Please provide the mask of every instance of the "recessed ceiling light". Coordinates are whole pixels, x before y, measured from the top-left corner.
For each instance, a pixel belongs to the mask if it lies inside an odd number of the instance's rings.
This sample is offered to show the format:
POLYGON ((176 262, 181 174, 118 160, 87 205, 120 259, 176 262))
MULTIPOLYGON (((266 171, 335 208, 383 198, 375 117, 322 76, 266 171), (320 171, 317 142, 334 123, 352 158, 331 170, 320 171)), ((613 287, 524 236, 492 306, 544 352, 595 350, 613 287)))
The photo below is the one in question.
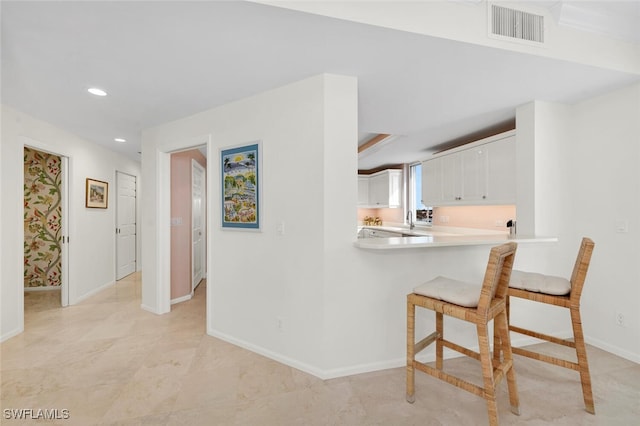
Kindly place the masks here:
POLYGON ((122 143, 127 141, 125 140, 127 139, 120 138, 115 138, 114 141, 122 143))
POLYGON ((107 95, 107 93, 101 89, 93 87, 88 89, 88 92, 94 95, 103 97, 107 95))

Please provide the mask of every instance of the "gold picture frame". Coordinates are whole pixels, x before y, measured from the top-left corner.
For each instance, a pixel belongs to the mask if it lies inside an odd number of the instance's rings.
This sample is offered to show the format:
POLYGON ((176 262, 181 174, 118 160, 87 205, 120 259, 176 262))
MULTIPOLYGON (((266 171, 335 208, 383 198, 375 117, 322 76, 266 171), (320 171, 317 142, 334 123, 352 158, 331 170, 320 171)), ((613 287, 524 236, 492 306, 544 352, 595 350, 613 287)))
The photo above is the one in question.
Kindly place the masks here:
POLYGON ((108 182, 100 181, 95 179, 87 178, 86 181, 85 204, 86 208, 95 208, 108 209, 108 182))

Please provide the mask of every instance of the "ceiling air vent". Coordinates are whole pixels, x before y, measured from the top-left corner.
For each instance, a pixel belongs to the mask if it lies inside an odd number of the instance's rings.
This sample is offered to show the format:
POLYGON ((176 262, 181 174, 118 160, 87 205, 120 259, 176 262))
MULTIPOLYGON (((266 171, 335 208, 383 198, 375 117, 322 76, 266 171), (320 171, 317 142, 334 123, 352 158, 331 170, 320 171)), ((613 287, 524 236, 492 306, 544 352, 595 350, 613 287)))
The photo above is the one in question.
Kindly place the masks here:
POLYGON ((492 4, 490 13, 491 21, 491 34, 512 39, 538 43, 544 43, 544 16, 537 15, 519 10, 498 6, 492 4))

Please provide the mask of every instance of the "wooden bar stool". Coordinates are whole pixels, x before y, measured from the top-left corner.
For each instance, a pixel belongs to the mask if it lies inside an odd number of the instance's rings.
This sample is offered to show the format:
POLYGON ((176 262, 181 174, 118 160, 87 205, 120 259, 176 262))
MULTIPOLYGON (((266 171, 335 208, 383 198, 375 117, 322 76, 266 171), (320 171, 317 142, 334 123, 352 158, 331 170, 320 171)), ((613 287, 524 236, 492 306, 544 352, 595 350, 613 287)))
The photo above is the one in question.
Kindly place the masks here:
POLYGON ((508 330, 575 349, 577 362, 538 353, 522 348, 513 347, 513 353, 562 367, 578 371, 580 375, 586 412, 595 414, 591 383, 580 313, 580 300, 582 291, 595 243, 590 238, 583 238, 570 280, 551 276, 514 270, 511 277, 507 300, 507 312, 509 316, 509 297, 515 297, 566 308, 570 310, 573 333, 573 340, 563 339, 515 326, 510 324, 508 330))
POLYGON ((407 366, 406 399, 412 404, 415 400, 414 393, 415 369, 435 377, 486 399, 490 424, 497 425, 498 421, 496 398, 496 387, 506 374, 512 413, 519 414, 519 403, 508 330, 506 310, 506 297, 517 244, 510 242, 491 249, 484 279, 481 286, 441 277, 436 278, 415 288, 413 293, 407 295, 407 366), (444 346, 480 361, 481 365, 484 385, 480 386, 458 378, 443 371, 443 350, 444 346), (479 353, 444 339, 444 314, 475 324, 477 329, 479 353), (416 306, 435 311, 436 331, 417 343, 415 341, 415 310, 416 306), (499 334, 503 353, 502 361, 492 362, 489 344, 488 322, 494 320, 495 333, 499 334), (432 367, 416 360, 414 355, 436 342, 436 368, 432 367))

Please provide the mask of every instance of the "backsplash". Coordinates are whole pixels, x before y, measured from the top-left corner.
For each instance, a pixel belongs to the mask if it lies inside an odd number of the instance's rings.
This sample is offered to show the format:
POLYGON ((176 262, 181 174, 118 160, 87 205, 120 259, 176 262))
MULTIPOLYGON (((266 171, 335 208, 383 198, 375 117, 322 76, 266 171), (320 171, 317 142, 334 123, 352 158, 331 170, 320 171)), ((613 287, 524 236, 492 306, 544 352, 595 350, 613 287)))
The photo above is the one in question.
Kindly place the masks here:
POLYGON ((438 207, 434 208, 433 217, 433 225, 440 226, 446 226, 508 231, 506 224, 509 219, 516 219, 516 205, 501 206, 466 206, 438 207))
POLYGON ((382 208, 372 209, 358 208, 357 211, 358 211, 357 216, 358 223, 364 222, 365 217, 380 218, 383 225, 389 223, 404 223, 403 208, 382 208))
MULTIPOLYGON (((442 207, 434 207, 432 214, 432 224, 436 226, 444 226, 468 228, 482 229, 486 229, 494 231, 508 231, 506 224, 509 219, 516 219, 516 209, 515 205, 510 205, 506 206, 501 205, 497 206, 464 206, 442 207)), ((383 225, 392 223, 399 224, 405 223, 404 210, 395 208, 379 209, 370 209, 358 208, 357 221, 363 224, 365 217, 380 218, 383 225)))

